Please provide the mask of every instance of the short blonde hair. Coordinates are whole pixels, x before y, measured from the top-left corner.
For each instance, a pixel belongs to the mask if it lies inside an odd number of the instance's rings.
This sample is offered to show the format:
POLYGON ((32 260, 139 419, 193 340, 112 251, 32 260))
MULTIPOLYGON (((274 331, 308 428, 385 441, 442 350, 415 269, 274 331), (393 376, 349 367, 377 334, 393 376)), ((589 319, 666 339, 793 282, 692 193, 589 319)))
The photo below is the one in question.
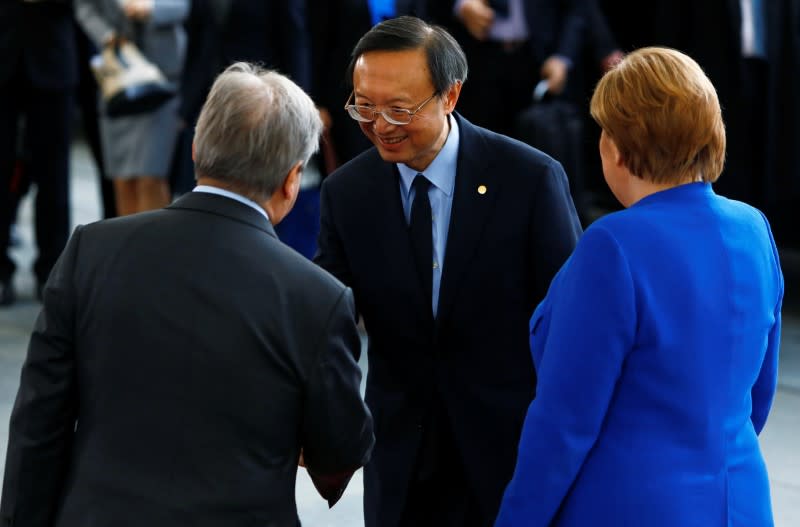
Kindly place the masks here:
POLYGON ((632 52, 600 80, 593 94, 590 109, 592 117, 614 142, 622 155, 626 167, 635 175, 657 183, 678 182, 699 177, 706 182, 716 181, 724 166, 726 142, 726 134, 716 90, 698 64, 688 56, 673 49, 648 46, 632 52))

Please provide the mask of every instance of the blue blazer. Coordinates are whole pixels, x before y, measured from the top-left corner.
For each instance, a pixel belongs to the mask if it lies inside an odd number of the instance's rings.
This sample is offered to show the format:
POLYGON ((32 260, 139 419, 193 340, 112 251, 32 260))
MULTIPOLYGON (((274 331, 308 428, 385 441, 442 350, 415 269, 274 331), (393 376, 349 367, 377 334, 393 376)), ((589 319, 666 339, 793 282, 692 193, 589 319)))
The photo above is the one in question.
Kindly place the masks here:
POLYGON ((563 169, 555 160, 524 144, 473 125, 457 115, 460 139, 452 210, 436 320, 419 279, 402 206, 396 165, 384 162, 373 146, 324 180, 321 192, 321 232, 317 262, 352 288, 369 336, 369 369, 365 396, 376 423, 376 447, 364 474, 365 524, 369 527, 393 526, 400 522, 422 434, 421 428, 434 400, 441 401, 457 444, 451 446, 463 461, 463 473, 482 513, 475 525, 492 525, 505 487, 513 472, 515 451, 527 407, 533 395, 536 378, 528 348, 527 323, 537 304, 544 296, 550 281, 574 248, 581 231, 563 169))
POLYGON ((531 319, 531 350, 539 376, 537 394, 526 415, 514 477, 506 489, 496 526, 545 526, 756 527, 772 525, 768 478, 757 437, 765 423, 776 386, 783 283, 776 246, 764 215, 750 206, 717 196, 707 183, 692 183, 650 195, 626 210, 606 216, 588 228, 571 257, 555 277, 547 295, 531 319))

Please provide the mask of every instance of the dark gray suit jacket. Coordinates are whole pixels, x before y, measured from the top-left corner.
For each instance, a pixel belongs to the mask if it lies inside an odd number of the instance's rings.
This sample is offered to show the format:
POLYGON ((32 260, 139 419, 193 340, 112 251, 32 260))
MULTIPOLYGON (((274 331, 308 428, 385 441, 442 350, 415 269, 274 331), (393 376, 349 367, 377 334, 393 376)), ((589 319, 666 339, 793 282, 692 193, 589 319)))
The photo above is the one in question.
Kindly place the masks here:
MULTIPOLYGON (((371 417, 360 396, 359 341, 350 289, 277 240, 270 222, 253 209, 230 198, 191 192, 166 209, 92 224, 76 230, 45 288, 43 307, 32 336, 11 421, 0 525, 41 526, 296 526, 295 477, 301 447, 309 470, 321 478, 350 472, 367 462, 373 441, 371 417)), ((343 486, 326 490, 328 500, 336 501, 343 486)))

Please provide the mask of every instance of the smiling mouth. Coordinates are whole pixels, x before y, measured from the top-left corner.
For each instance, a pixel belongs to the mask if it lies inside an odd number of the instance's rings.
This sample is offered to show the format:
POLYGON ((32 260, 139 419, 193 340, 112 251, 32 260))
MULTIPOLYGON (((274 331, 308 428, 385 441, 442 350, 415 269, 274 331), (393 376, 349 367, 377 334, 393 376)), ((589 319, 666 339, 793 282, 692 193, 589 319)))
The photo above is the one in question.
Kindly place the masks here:
POLYGON ((378 136, 378 138, 382 144, 391 145, 397 144, 405 140, 405 136, 401 137, 387 138, 378 136))

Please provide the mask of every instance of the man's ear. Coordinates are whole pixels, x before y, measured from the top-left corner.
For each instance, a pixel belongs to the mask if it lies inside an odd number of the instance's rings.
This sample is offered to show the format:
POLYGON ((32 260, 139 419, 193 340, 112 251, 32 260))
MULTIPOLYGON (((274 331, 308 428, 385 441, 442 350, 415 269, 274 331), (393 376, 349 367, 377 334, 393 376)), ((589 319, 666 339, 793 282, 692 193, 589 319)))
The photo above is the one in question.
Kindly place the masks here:
POLYGON ((281 190, 284 194, 285 198, 290 199, 293 204, 300 189, 300 184, 304 167, 304 162, 298 161, 290 170, 287 175, 282 186, 281 190))
POLYGON ((300 183, 304 166, 303 162, 298 161, 290 170, 287 174, 282 183, 272 194, 265 204, 265 209, 268 213, 271 221, 275 226, 292 210, 300 191, 300 183))
POLYGON ((447 91, 443 94, 442 98, 446 114, 449 114, 453 112, 460 95, 460 93, 462 86, 462 82, 456 81, 453 85, 449 87, 447 91))
POLYGON ((194 163, 195 160, 195 143, 193 140, 191 147, 191 158, 194 163))

